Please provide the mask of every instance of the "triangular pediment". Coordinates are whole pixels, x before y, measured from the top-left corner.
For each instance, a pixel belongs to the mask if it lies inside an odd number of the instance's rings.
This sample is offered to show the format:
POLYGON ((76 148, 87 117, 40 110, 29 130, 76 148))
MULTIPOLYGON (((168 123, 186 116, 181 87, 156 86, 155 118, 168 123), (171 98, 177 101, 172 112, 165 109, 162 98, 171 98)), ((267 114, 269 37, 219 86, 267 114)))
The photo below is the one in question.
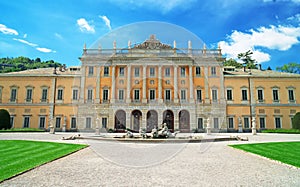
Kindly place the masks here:
POLYGON ((149 39, 148 39, 142 43, 134 46, 133 49, 171 49, 173 48, 169 45, 161 43, 158 39, 156 39, 155 35, 151 35, 149 39))

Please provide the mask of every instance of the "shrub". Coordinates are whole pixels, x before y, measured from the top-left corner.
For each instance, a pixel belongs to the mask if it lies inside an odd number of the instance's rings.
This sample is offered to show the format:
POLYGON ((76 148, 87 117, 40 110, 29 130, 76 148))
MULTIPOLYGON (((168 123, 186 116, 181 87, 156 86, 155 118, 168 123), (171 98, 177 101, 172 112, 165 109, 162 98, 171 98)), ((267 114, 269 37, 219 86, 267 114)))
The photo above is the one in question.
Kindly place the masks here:
POLYGON ((9 129, 11 128, 10 119, 10 115, 8 111, 4 109, 0 109, 0 129, 9 129))
POLYGON ((293 118, 292 123, 293 130, 294 129, 300 129, 300 112, 297 112, 293 118))

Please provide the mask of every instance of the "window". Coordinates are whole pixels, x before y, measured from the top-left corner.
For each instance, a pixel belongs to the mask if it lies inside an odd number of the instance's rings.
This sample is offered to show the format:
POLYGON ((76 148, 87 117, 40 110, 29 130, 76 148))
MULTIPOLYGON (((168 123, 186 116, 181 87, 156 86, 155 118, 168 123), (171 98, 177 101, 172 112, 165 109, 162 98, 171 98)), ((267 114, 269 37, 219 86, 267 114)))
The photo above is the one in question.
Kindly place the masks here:
POLYGON ((12 88, 14 89, 11 89, 11 94, 10 101, 12 102, 16 102, 17 93, 17 89, 16 88, 12 88))
POLYGON ((78 90, 76 89, 74 89, 72 95, 72 99, 74 100, 78 100, 78 90))
POLYGON ((124 71, 125 73, 124 68, 125 67, 120 67, 119 72, 119 76, 124 76, 124 71))
POLYGON ((39 121, 39 128, 43 128, 41 129, 45 128, 45 118, 46 120, 45 116, 40 116, 39 121))
POLYGON ((149 95, 150 100, 155 100, 155 90, 152 89, 152 91, 151 89, 149 94, 150 96, 149 95))
POLYGON ((150 80, 150 84, 153 85, 155 83, 154 80, 150 80))
POLYGON ((198 118, 198 129, 203 129, 203 118, 198 118))
POLYGON ((119 80, 119 84, 122 85, 124 85, 124 80, 119 80))
POLYGON ((227 89, 227 100, 232 101, 233 100, 232 97, 232 90, 231 89, 227 89))
POLYGON ((28 116, 24 116, 23 127, 24 128, 29 128, 30 126, 30 117, 28 116))
POLYGON ((10 124, 13 129, 14 126, 14 116, 10 116, 10 124))
POLYGON ((140 75, 140 68, 139 67, 135 67, 134 69, 134 73, 135 77, 139 77, 140 75))
POLYGON ((250 128, 249 119, 248 117, 244 117, 244 128, 247 128, 245 129, 250 128))
POLYGON ((184 67, 179 68, 181 69, 181 77, 185 77, 186 75, 186 68, 184 67))
POLYGON ((118 93, 119 97, 118 97, 120 101, 123 101, 124 99, 124 90, 119 90, 119 95, 118 93))
POLYGON ((259 89, 258 91, 257 89, 258 97, 258 101, 261 102, 264 100, 263 91, 264 90, 259 89))
POLYGON ((201 69, 198 65, 198 67, 196 67, 196 76, 201 76, 201 69))
POLYGON ((169 85, 170 84, 170 80, 166 80, 165 83, 165 84, 169 85))
POLYGON ((109 67, 105 66, 107 67, 104 67, 104 76, 109 76, 109 67))
POLYGON ((170 77, 170 68, 165 68, 165 77, 170 77))
POLYGON ((165 100, 170 101, 171 99, 171 91, 169 90, 165 90, 165 100))
POLYGON ((42 88, 42 96, 41 101, 43 102, 47 102, 48 89, 44 88, 43 90, 42 88))
POLYGON ((109 90, 105 89, 103 91, 103 101, 108 101, 108 91, 109 90))
POLYGON ((74 128, 72 129, 76 128, 76 117, 71 117, 71 128, 74 128))
POLYGON ((30 88, 26 90, 26 102, 32 102, 32 91, 34 91, 30 88))
POLYGON ((88 68, 88 75, 93 75, 94 69, 94 67, 90 66, 88 68))
POLYGON ((218 98, 218 95, 217 90, 213 89, 215 90, 212 90, 212 100, 213 102, 217 102, 218 98))
POLYGON ((60 128, 61 122, 61 117, 56 117, 56 121, 55 126, 56 128, 60 128))
POLYGON ((213 118, 213 120, 214 128, 217 129, 219 128, 219 119, 217 118, 213 118))
POLYGON ((279 100, 279 95, 278 90, 275 90, 274 88, 273 93, 273 101, 278 102, 279 100))
POLYGON ((279 117, 275 117, 275 128, 281 128, 281 118, 279 117))
POLYGON ((214 76, 216 75, 216 67, 211 67, 211 75, 214 76))
POLYGON ((86 120, 86 128, 91 128, 92 124, 91 125, 92 121, 91 123, 91 117, 87 117, 86 120))
POLYGON ((229 117, 228 120, 228 128, 234 128, 234 118, 233 117, 229 117))
POLYGON ((102 128, 107 128, 107 119, 108 118, 104 117, 102 119, 102 128))
POLYGON ((58 89, 57 98, 57 100, 63 100, 63 89, 58 89))
POLYGON ((152 67, 150 69, 150 77, 154 77, 155 75, 155 69, 156 68, 152 67))
POLYGON ((247 94, 247 90, 243 89, 245 90, 242 90, 242 101, 247 101, 248 99, 247 94))
POLYGON ((92 89, 88 89, 87 98, 87 99, 90 103, 93 99, 93 90, 92 89))
POLYGON ((202 91, 198 89, 196 92, 197 92, 197 101, 200 102, 202 101, 202 91))
POLYGON ((185 80, 181 80, 181 84, 184 85, 185 85, 185 80))
POLYGON ((186 90, 181 90, 181 100, 184 101, 186 100, 186 90))
POLYGON ((140 99, 140 90, 134 90, 134 99, 135 101, 139 101, 140 99))
POLYGON ((294 90, 290 90, 292 89, 288 90, 288 93, 289 101, 293 101, 291 102, 295 101, 294 96, 294 90))
POLYGON ((266 128, 265 125, 265 118, 264 117, 260 117, 259 119, 260 125, 260 129, 265 129, 266 128))

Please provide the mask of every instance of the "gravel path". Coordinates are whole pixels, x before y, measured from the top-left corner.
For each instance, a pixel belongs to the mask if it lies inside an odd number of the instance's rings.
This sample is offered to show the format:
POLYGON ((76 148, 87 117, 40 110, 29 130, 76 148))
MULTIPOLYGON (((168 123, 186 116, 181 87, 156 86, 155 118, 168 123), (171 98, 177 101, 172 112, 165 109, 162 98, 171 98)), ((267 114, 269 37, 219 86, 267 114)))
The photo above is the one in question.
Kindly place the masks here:
MULTIPOLYGON (((248 143, 270 141, 300 141, 300 135, 262 134, 255 136, 242 134, 249 137, 249 142, 224 142, 185 144, 180 145, 172 144, 138 144, 111 142, 103 142, 79 140, 66 141, 72 143, 87 143, 91 145, 90 147, 73 154, 37 168, 12 179, 1 183, 0 186, 300 186, 300 169, 266 159, 255 155, 231 148, 227 144, 248 143)), ((52 141, 61 141, 60 138, 67 134, 58 134, 54 135, 44 134, 11 134, 13 135, 0 134, 0 139, 34 139, 52 141)))

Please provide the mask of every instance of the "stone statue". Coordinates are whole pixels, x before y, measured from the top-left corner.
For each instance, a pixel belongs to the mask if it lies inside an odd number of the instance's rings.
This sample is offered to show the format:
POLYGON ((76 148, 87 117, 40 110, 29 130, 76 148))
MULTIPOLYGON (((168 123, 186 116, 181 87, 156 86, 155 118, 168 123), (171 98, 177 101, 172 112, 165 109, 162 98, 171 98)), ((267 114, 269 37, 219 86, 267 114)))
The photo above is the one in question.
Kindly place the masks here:
POLYGON ((256 124, 255 117, 252 117, 252 135, 256 135, 257 134, 256 129, 256 124))
POLYGON ((207 123, 206 127, 207 131, 207 135, 210 135, 211 133, 210 119, 208 117, 207 119, 207 123))
POLYGON ((241 133, 243 132, 242 125, 242 120, 240 116, 238 118, 238 132, 241 133))
POLYGON ((128 138, 134 138, 134 136, 132 132, 128 130, 125 130, 126 134, 125 137, 128 138))

